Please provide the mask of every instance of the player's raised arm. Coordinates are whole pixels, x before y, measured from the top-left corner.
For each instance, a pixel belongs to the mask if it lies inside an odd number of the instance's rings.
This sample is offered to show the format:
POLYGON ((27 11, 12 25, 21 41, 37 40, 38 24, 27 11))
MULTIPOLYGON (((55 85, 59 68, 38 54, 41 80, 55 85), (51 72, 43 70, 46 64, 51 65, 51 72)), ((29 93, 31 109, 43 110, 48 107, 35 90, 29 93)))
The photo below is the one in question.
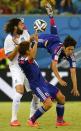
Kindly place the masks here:
POLYGON ((37 51, 38 39, 38 35, 39 34, 35 33, 34 38, 34 44, 33 48, 30 49, 30 52, 29 59, 34 59, 36 56, 37 51))
POLYGON ((63 80, 59 74, 58 68, 57 67, 57 63, 59 63, 55 60, 53 60, 51 66, 52 70, 57 78, 59 83, 60 83, 60 85, 65 87, 66 85, 67 87, 67 83, 63 80))
POLYGON ((29 61, 33 61, 36 55, 37 49, 38 39, 38 35, 36 33, 34 39, 34 44, 32 48, 30 42, 31 41, 24 41, 20 43, 18 51, 19 51, 20 56, 27 57, 29 61))

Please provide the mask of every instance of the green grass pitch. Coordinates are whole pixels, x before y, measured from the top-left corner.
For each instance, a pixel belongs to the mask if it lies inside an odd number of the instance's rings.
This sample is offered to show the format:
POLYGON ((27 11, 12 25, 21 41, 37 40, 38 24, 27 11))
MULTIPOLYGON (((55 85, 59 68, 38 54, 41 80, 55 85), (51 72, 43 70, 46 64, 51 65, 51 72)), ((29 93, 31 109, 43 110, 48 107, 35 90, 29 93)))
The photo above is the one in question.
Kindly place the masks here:
POLYGON ((22 125, 19 127, 10 127, 9 124, 11 116, 11 102, 7 103, 9 102, 0 102, 0 131, 81 131, 81 102, 66 102, 65 107, 65 120, 71 123, 71 126, 65 127, 60 127, 56 128, 55 126, 56 116, 55 107, 55 103, 51 110, 46 113, 38 120, 40 124, 40 127, 39 128, 29 127, 26 125, 27 118, 28 120, 29 113, 30 103, 26 102, 21 102, 18 114, 18 118, 22 125))

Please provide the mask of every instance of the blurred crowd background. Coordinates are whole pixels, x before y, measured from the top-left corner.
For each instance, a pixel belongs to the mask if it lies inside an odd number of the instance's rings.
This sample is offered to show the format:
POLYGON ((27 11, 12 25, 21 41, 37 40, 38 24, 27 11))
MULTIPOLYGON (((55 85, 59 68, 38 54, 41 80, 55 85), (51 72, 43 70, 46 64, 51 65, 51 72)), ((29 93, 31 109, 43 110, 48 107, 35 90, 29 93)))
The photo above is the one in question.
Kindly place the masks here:
MULTIPOLYGON (((0 14, 4 15, 6 14, 10 15, 8 14, 27 14, 25 15, 30 14, 44 14, 46 13, 44 7, 43 8, 45 0, 0 0, 0 14)), ((54 13, 57 14, 61 14, 59 15, 66 14, 81 14, 81 0, 52 0, 54 4, 53 7, 54 5, 54 13)))

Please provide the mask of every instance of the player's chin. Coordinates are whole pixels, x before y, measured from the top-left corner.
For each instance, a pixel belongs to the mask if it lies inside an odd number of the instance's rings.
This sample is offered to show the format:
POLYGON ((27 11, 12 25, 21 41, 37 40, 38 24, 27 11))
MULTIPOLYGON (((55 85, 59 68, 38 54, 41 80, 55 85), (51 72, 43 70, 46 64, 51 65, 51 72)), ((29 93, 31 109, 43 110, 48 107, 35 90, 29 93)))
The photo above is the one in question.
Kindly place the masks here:
POLYGON ((71 56, 73 54, 67 54, 67 57, 71 56))

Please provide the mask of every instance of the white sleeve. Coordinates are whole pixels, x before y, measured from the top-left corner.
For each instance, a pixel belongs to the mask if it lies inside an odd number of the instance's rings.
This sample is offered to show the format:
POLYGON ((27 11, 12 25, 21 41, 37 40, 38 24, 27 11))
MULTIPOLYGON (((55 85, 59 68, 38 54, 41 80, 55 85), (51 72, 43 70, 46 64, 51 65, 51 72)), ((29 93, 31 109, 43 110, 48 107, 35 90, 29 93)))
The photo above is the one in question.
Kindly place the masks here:
POLYGON ((13 40, 12 42, 12 37, 9 37, 8 39, 8 36, 5 40, 4 45, 5 54, 7 54, 13 51, 15 47, 13 40))

